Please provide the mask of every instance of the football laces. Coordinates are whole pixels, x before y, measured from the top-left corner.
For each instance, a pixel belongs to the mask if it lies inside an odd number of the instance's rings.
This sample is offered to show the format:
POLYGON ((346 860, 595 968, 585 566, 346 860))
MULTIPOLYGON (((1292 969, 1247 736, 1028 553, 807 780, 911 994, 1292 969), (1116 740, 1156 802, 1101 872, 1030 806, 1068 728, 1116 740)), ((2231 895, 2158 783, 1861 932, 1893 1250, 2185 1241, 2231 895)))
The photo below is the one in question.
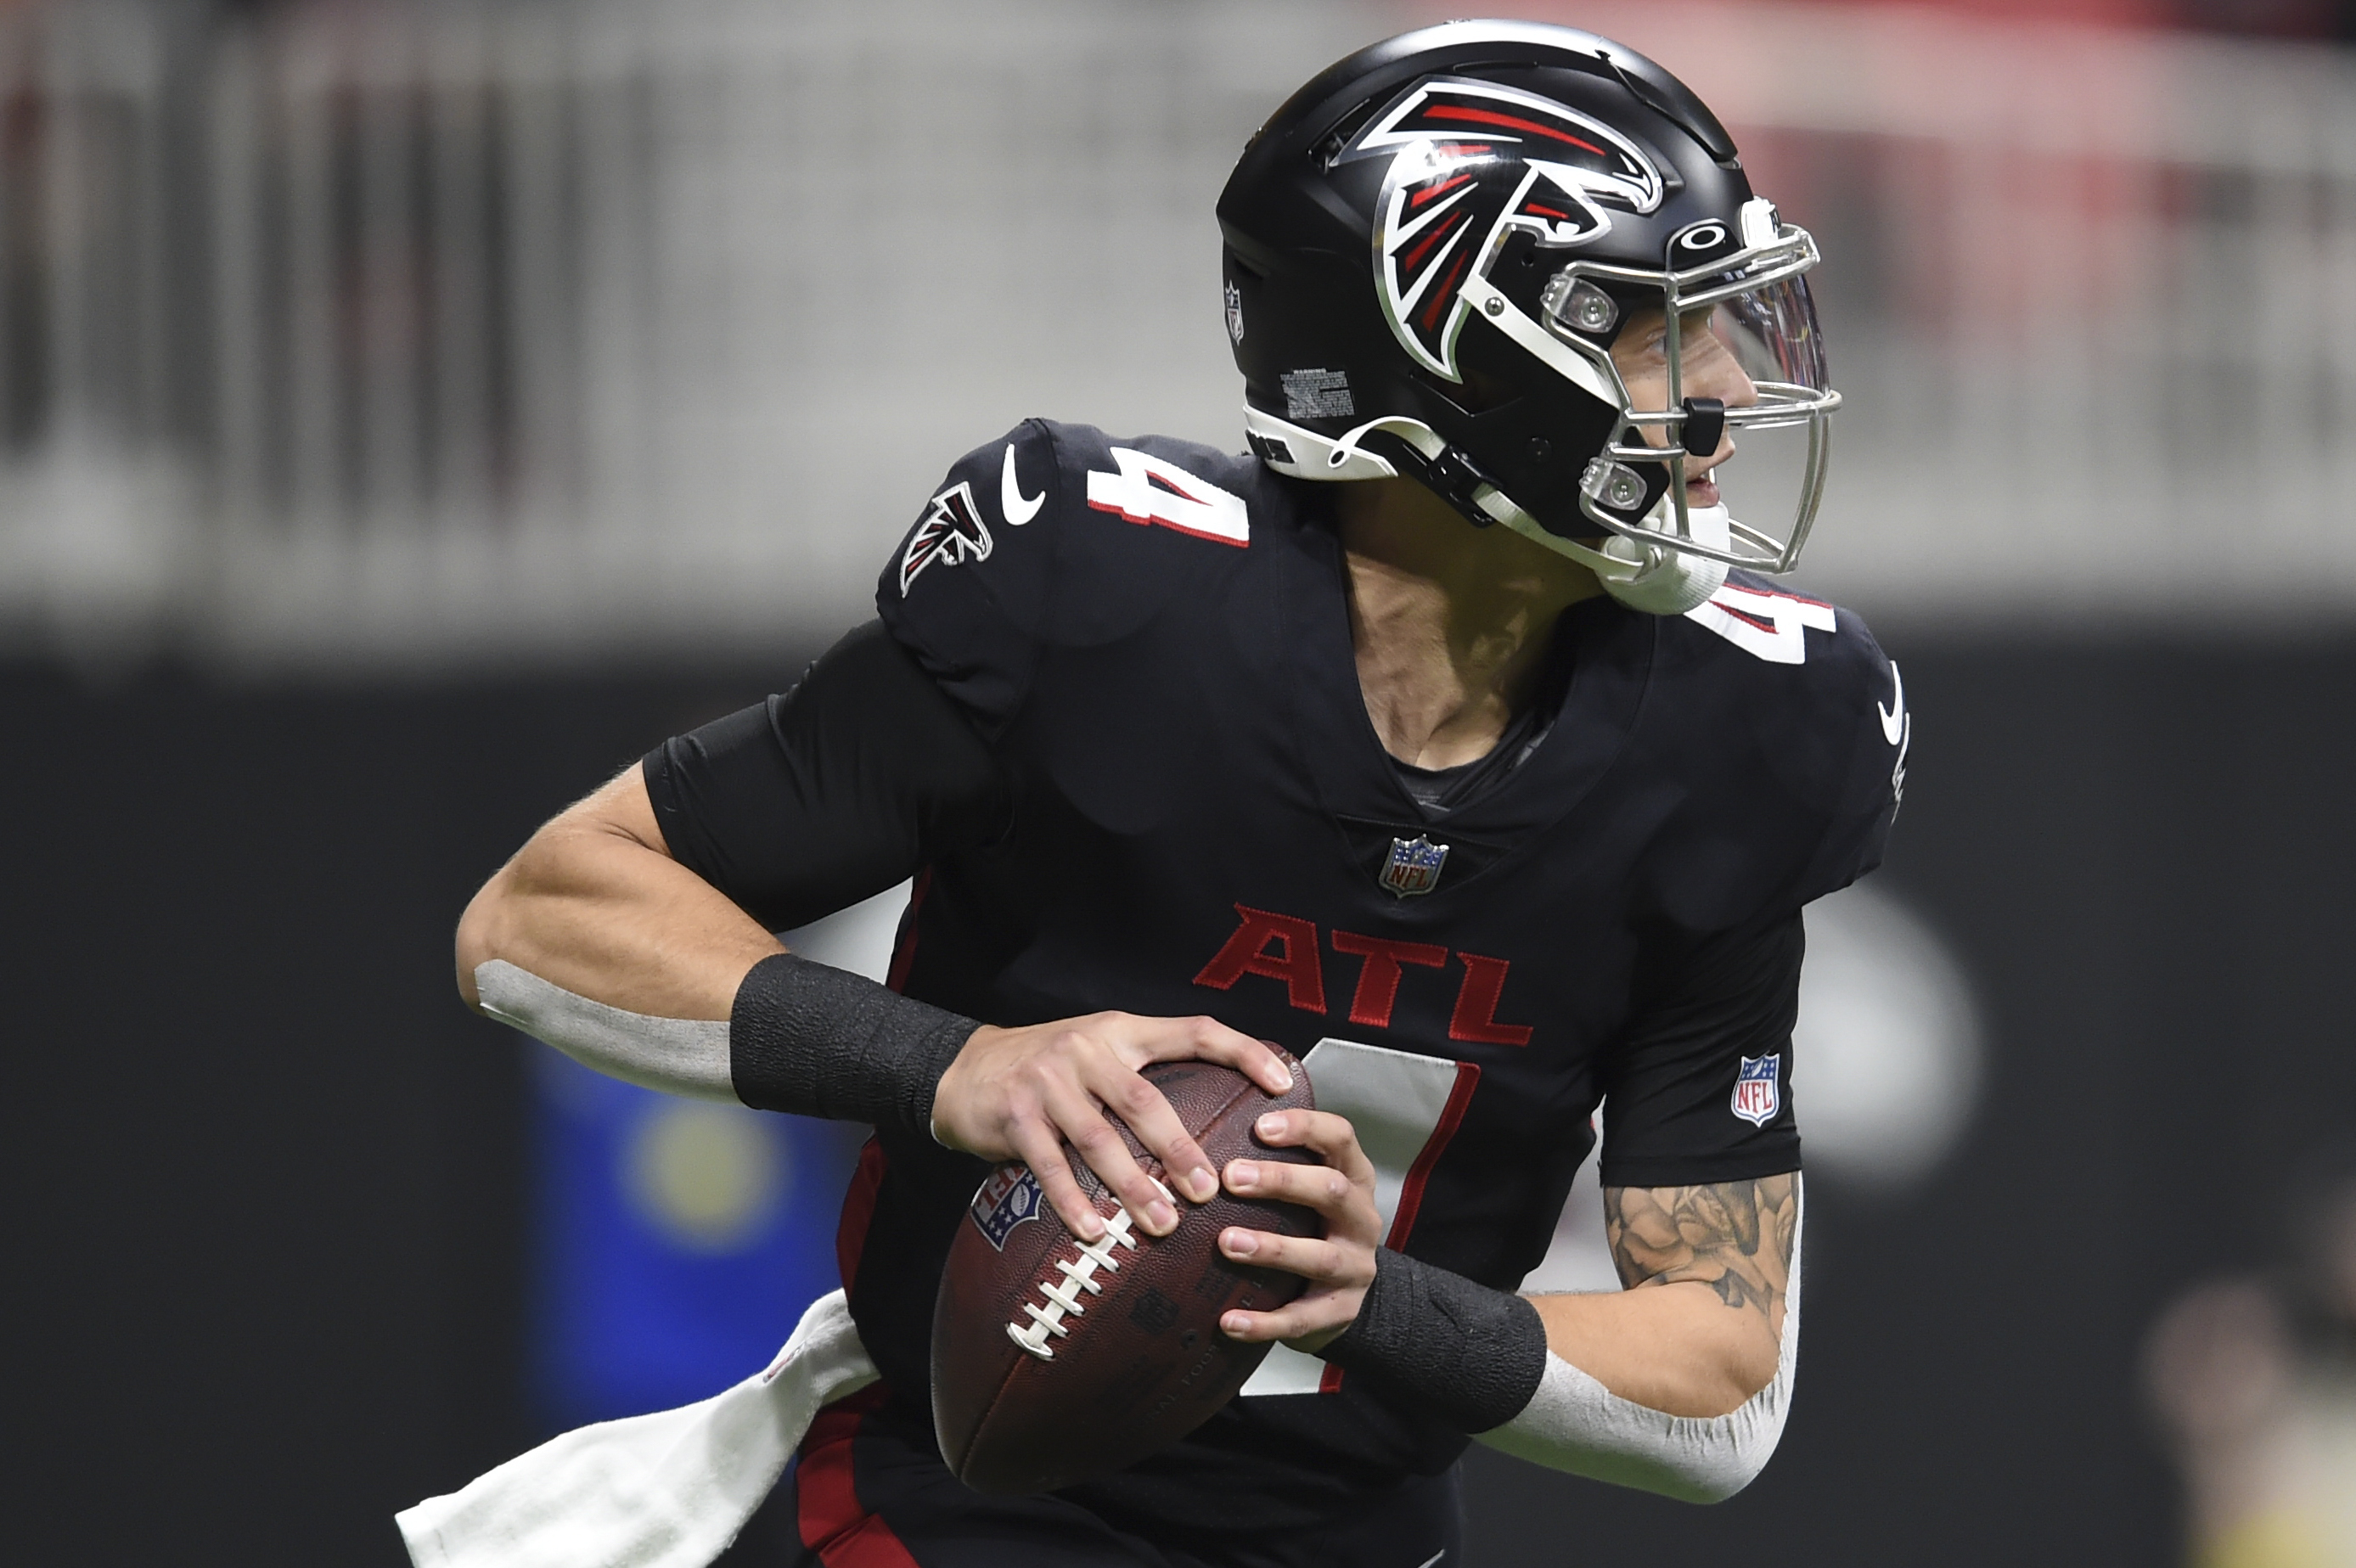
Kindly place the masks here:
MULTIPOLYGON (((1022 1304, 1029 1323, 1017 1319, 1006 1323, 1007 1335, 1016 1345, 1041 1360, 1053 1360, 1055 1353, 1049 1339, 1062 1339, 1071 1332, 1066 1318, 1084 1317, 1087 1309, 1080 1294, 1100 1295, 1104 1287, 1098 1273, 1117 1274, 1121 1265, 1114 1249, 1135 1250, 1139 1244, 1132 1232, 1134 1221, 1126 1209, 1118 1209, 1106 1221, 1106 1234, 1095 1243, 1074 1242, 1074 1256, 1055 1260, 1055 1266, 1063 1280, 1043 1280, 1036 1285, 1040 1300, 1022 1304)), ((1157 1180, 1157 1188, 1175 1210, 1176 1198, 1157 1180)))

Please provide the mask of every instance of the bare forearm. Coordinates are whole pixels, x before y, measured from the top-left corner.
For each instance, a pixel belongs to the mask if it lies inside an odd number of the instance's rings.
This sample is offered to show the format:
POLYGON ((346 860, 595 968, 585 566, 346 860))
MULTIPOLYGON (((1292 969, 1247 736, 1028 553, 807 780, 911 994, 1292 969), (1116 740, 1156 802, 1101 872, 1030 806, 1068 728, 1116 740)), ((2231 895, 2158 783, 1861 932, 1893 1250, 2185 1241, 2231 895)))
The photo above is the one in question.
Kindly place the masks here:
MULTIPOLYGON (((1708 1285, 1689 1281, 1622 1292, 1531 1296, 1544 1323, 1549 1352, 1592 1376, 1614 1395, 1654 1410, 1682 1416, 1714 1417, 1737 1409, 1774 1377, 1777 1344, 1756 1318, 1730 1313, 1708 1285)), ((1773 1329, 1781 1332, 1780 1303, 1773 1329)))
POLYGON ((665 851, 638 771, 635 768, 544 826, 477 893, 461 920, 457 935, 457 983, 468 1005, 477 1005, 476 971, 486 962, 499 958, 578 996, 635 1012, 676 1019, 726 1019, 739 983, 755 962, 782 949, 772 934, 665 851))
POLYGON ((1726 1183, 1677 1188, 1606 1189, 1606 1235, 1626 1289, 1618 1294, 1535 1296, 1551 1351, 1632 1403, 1679 1415, 1715 1417, 1738 1408, 1776 1375, 1798 1212, 1797 1177, 1786 1174, 1726 1183))

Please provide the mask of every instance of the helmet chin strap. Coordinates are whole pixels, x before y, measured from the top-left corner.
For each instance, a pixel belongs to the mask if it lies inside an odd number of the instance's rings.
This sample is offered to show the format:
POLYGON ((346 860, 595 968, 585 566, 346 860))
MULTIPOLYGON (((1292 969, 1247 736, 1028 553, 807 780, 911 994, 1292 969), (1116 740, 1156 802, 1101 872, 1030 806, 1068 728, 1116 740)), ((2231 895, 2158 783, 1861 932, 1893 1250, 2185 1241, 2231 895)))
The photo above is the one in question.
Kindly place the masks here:
MULTIPOLYGON (((1494 522, 1593 571, 1607 594, 1631 609, 1656 615, 1683 615, 1708 600, 1727 580, 1728 564, 1664 546, 1645 544, 1618 534, 1608 536, 1599 549, 1551 533, 1503 493, 1490 489, 1480 499, 1481 507, 1494 522)), ((1730 538, 1730 513, 1723 505, 1687 508, 1692 539, 1698 544, 1723 549, 1730 538)), ((1665 495, 1646 517, 1649 526, 1665 529, 1673 526, 1673 502, 1665 495)))
MULTIPOLYGON (((1613 534, 1596 548, 1550 533, 1421 421, 1395 415, 1371 419, 1335 439, 1325 438, 1247 406, 1247 428, 1257 435, 1282 440, 1286 455, 1269 465, 1294 477, 1320 480, 1363 479, 1396 476, 1404 470, 1447 500, 1476 525, 1499 524, 1594 571, 1607 593, 1628 608, 1657 615, 1682 615, 1704 603, 1724 583, 1729 570, 1725 563, 1613 534)), ((1691 536, 1699 544, 1724 549, 1730 538, 1729 511, 1722 506, 1687 508, 1691 536)), ((1665 495, 1646 516, 1649 526, 1665 532, 1674 528, 1674 505, 1665 495)))

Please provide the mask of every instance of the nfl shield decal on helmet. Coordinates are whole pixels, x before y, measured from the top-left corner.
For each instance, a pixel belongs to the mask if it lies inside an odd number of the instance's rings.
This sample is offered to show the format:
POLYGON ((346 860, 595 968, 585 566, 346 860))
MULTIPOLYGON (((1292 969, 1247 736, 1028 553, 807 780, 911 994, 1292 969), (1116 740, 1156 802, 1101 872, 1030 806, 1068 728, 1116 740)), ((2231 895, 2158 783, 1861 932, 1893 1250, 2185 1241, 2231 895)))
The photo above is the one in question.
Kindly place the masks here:
POLYGON ((1018 1225, 1039 1215, 1043 1196, 1038 1181, 1027 1166, 1009 1163, 994 1169, 975 1194, 969 1209, 974 1223, 994 1248, 1002 1251, 1006 1237, 1018 1225))
POLYGON ((1733 1115, 1756 1125, 1762 1125, 1776 1115, 1780 1109, 1780 1053, 1755 1058, 1741 1057, 1730 1103, 1733 1115))
POLYGON ((1419 835, 1413 839, 1395 838, 1376 880, 1384 890, 1400 898, 1426 894, 1435 888, 1451 846, 1431 842, 1427 837, 1419 835))
POLYGON ((1232 341, 1239 344, 1244 337, 1246 329, 1239 289, 1233 282, 1227 282, 1224 289, 1225 311, 1226 328, 1232 341))

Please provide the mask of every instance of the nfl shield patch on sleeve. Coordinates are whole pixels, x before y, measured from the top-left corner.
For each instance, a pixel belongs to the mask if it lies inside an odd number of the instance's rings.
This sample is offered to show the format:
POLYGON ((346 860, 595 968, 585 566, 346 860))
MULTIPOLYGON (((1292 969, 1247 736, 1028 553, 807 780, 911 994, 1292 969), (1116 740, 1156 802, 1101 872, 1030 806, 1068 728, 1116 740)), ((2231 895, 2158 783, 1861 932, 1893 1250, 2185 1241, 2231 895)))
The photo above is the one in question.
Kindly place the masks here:
POLYGON ((1780 1110, 1780 1052, 1757 1058, 1741 1057, 1730 1106, 1735 1115, 1755 1125, 1762 1125, 1775 1116, 1780 1110))

